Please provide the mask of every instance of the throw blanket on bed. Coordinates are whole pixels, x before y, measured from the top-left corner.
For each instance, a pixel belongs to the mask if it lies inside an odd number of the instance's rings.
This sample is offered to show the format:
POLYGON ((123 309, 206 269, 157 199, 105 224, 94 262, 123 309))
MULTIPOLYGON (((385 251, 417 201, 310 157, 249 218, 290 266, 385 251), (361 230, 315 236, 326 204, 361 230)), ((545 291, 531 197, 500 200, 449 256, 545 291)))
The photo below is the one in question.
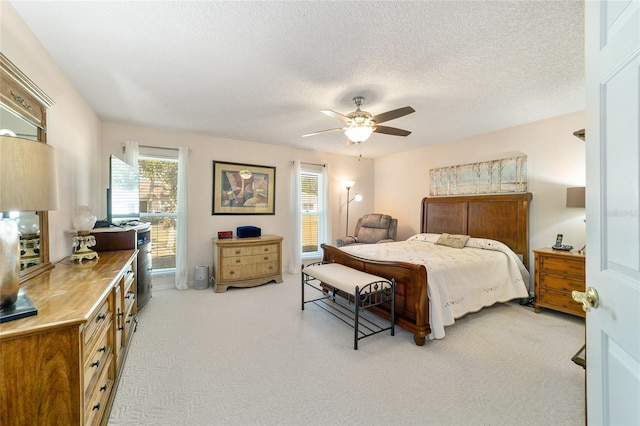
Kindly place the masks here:
POLYGON ((417 234, 404 241, 379 244, 371 244, 341 247, 340 249, 357 256, 375 260, 400 261, 426 265, 428 281, 428 294, 430 302, 430 324, 432 332, 427 338, 438 339, 445 337, 444 327, 454 324, 455 320, 466 314, 494 304, 528 296, 529 273, 515 253, 504 244, 494 240, 471 238, 467 241, 464 248, 453 248, 435 244, 441 234, 417 234))

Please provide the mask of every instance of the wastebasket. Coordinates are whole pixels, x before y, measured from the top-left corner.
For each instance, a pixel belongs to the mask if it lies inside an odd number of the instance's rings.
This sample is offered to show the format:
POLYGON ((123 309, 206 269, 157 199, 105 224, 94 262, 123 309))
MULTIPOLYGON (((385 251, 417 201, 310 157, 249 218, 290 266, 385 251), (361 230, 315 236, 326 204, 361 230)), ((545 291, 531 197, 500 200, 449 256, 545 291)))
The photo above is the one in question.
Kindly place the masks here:
POLYGON ((195 266, 195 282, 194 287, 199 290, 208 288, 210 279, 209 276, 209 266, 195 266))

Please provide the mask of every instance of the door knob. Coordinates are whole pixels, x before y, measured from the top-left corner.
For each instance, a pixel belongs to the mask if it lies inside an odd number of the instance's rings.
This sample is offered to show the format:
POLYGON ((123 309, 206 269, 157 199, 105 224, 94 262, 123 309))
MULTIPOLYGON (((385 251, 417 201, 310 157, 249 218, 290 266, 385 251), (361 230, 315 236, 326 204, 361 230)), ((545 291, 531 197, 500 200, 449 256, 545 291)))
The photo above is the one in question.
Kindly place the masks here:
POLYGON ((584 312, 589 312, 593 308, 598 308, 599 298, 597 291, 592 287, 588 287, 586 292, 572 291, 572 298, 576 301, 582 303, 584 312))

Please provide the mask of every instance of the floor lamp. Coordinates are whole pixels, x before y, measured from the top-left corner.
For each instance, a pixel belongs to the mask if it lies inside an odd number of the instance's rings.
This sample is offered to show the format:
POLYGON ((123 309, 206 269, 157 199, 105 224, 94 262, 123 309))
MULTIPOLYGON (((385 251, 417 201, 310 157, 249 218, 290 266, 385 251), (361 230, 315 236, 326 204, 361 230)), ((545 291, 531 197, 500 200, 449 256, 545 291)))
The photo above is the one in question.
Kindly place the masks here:
MULTIPOLYGON (((57 209, 57 185, 55 167, 55 156, 52 147, 44 143, 10 136, 0 136, 0 156, 2 163, 0 170, 0 212, 9 212, 18 211, 23 212, 53 210, 57 209)), ((0 278, 0 323, 32 315, 37 315, 37 311, 26 294, 19 294, 20 270, 20 235, 15 220, 8 218, 0 219, 0 262, 5 270, 0 278)))
POLYGON ((347 195, 346 216, 346 227, 345 236, 348 236, 349 220, 349 204, 353 201, 359 202, 362 201, 363 197, 358 193, 351 199, 349 199, 350 195, 350 191, 351 187, 356 183, 353 181, 348 181, 350 182, 345 182, 345 184, 347 191, 347 195))

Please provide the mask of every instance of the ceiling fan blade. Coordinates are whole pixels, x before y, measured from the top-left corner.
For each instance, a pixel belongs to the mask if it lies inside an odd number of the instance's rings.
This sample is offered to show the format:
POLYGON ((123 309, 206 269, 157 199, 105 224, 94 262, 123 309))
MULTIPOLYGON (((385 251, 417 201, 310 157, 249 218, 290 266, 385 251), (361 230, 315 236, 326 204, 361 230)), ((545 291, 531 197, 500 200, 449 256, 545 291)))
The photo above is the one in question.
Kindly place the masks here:
POLYGON ((307 134, 302 135, 302 137, 306 137, 324 133, 336 131, 341 131, 346 129, 343 128, 336 128, 332 129, 329 129, 315 132, 307 134))
POLYGON ((374 132, 379 133, 397 136, 407 136, 411 134, 411 131, 385 126, 376 126, 374 132))
POLYGON ((321 110, 321 112, 329 116, 340 120, 346 123, 352 120, 348 117, 332 110, 324 109, 326 110, 321 110))
POLYGON ((379 124, 388 121, 407 115, 416 111, 410 106, 405 106, 407 107, 400 108, 382 113, 377 115, 372 118, 372 120, 379 124))

